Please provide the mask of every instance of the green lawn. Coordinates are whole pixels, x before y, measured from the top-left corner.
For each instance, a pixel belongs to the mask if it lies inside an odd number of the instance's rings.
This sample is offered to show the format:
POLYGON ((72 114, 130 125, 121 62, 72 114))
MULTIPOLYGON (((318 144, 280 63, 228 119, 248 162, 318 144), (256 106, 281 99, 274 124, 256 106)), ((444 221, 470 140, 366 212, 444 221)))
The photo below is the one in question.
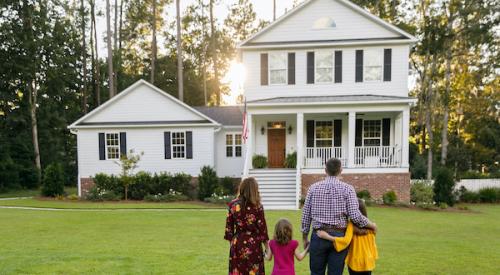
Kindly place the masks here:
MULTIPOLYGON (((0 198, 4 198, 23 197, 29 197, 40 196, 41 190, 39 189, 19 189, 17 190, 13 190, 2 193, 0 193, 0 198)), ((77 188, 75 187, 65 187, 65 193, 70 194, 77 194, 77 188)))
MULTIPOLYGON (((222 240, 225 217, 225 210, 204 211, 196 210, 177 211, 135 210, 111 211, 61 211, 0 209, 0 274, 212 274, 226 274, 228 243, 222 240)), ((474 213, 432 212, 403 209, 374 207, 369 208, 370 217, 377 222, 380 229, 377 239, 380 256, 375 274, 498 274, 498 264, 500 260, 500 205, 473 205, 474 213)), ((295 237, 299 238, 300 211, 266 211, 269 228, 273 227, 278 218, 287 217, 295 224, 295 237)), ((297 263, 297 274, 307 274, 308 261, 297 263)), ((266 267, 269 272, 272 265, 268 263, 266 267)), ((39 207, 46 202, 38 202, 39 207)))

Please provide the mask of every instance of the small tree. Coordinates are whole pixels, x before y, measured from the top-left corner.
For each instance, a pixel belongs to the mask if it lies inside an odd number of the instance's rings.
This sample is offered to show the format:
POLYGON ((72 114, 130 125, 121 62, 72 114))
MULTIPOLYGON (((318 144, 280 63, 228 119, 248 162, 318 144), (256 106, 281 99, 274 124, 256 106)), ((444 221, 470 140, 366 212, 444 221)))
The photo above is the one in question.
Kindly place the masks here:
POLYGON ((199 188, 198 197, 200 200, 204 200, 204 198, 209 197, 214 193, 217 187, 218 183, 218 178, 214 169, 209 166, 205 166, 201 168, 201 173, 199 176, 198 180, 199 184, 199 188))
POLYGON ((438 205, 442 203, 446 203, 448 205, 453 206, 455 201, 453 193, 454 188, 455 184, 452 173, 449 169, 443 167, 437 171, 433 188, 434 194, 434 200, 438 205))
POLYGON ((63 169, 61 165, 57 163, 52 164, 48 165, 44 172, 42 184, 42 196, 49 196, 53 197, 64 194, 64 173, 63 169))
POLYGON ((133 184, 133 170, 136 169, 143 153, 142 151, 140 154, 134 154, 134 150, 130 150, 129 154, 124 155, 126 154, 121 155, 120 160, 115 163, 120 166, 121 170, 120 177, 121 175, 121 179, 120 181, 124 187, 125 199, 126 201, 128 198, 128 188, 130 184, 133 184))

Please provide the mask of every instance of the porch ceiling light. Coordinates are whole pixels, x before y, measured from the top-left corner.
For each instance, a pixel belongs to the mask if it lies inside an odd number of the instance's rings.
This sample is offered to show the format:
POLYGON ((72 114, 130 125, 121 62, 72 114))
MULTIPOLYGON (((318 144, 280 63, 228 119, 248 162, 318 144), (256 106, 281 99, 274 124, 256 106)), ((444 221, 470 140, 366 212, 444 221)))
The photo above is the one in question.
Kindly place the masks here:
POLYGON ((265 133, 265 128, 263 125, 261 128, 261 135, 264 135, 265 133))
POLYGON ((292 134, 293 129, 291 125, 289 125, 288 129, 288 133, 291 134, 292 134))

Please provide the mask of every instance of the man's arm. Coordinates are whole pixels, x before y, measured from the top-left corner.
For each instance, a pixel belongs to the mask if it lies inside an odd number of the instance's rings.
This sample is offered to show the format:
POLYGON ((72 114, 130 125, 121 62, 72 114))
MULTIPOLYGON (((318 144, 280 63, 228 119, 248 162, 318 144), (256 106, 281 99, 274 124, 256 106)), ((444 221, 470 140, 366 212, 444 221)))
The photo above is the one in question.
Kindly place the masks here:
POLYGON ((308 236, 311 224, 312 219, 311 212, 311 208, 312 204, 311 200, 312 196, 311 187, 308 191, 304 205, 302 210, 301 231, 303 235, 304 248, 308 246, 309 242, 308 240, 308 236))
POLYGON ((351 186, 348 187, 347 196, 347 215, 354 224, 361 228, 370 228, 374 230, 376 230, 376 225, 370 221, 364 216, 362 214, 359 209, 358 199, 355 192, 354 188, 351 186))

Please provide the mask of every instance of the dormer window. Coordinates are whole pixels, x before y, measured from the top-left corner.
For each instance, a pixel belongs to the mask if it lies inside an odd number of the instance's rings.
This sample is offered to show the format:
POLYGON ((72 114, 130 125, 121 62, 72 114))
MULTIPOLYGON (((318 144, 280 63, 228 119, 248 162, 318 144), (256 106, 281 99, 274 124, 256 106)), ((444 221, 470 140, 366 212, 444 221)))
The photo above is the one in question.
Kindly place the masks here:
POLYGON ((328 29, 332 29, 336 28, 336 24, 332 17, 321 17, 315 21, 312 27, 312 29, 317 30, 328 29))
POLYGON ((286 84, 287 82, 287 53, 283 52, 279 52, 275 53, 269 53, 269 76, 270 84, 286 84))

